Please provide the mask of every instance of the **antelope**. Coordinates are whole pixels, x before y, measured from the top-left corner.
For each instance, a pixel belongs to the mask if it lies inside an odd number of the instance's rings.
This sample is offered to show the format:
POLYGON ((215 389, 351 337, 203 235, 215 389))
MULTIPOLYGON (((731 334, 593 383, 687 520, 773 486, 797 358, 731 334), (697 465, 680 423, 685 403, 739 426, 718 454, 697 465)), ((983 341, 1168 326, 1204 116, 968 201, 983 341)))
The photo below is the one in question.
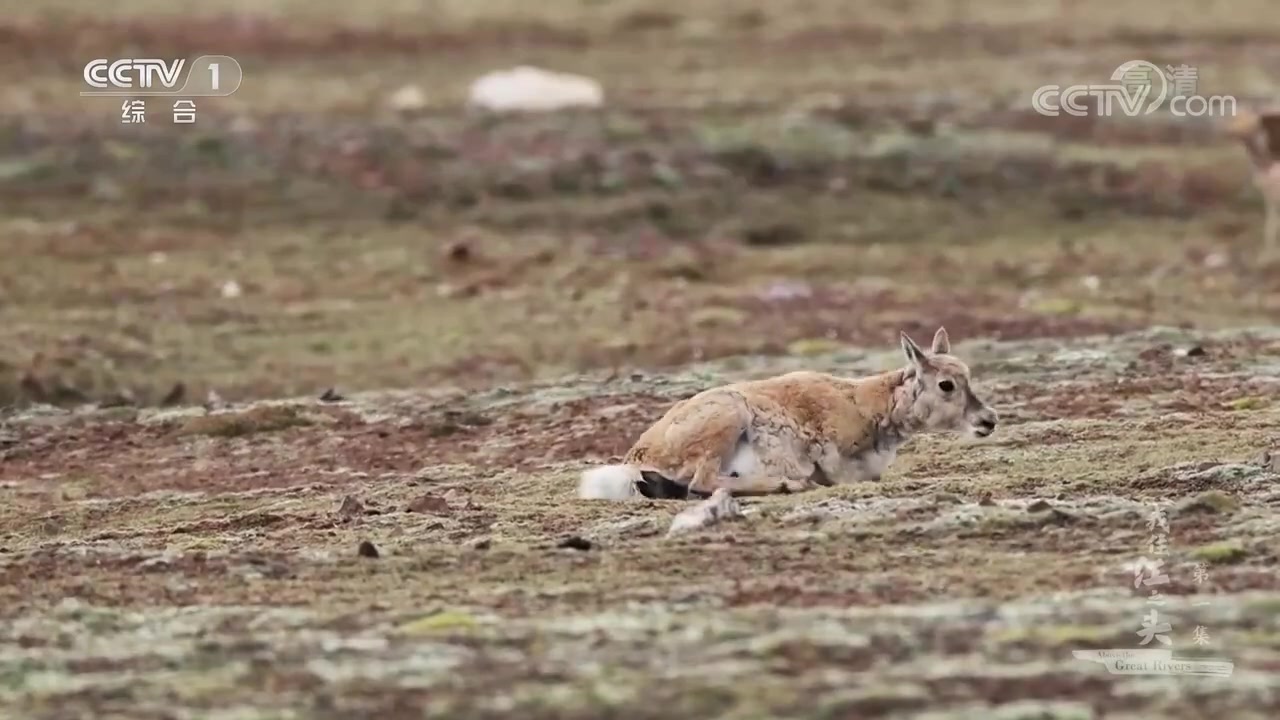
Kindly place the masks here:
POLYGON ((1254 185, 1262 196, 1265 208, 1262 258, 1273 258, 1280 254, 1280 110, 1254 112, 1243 110, 1232 119, 1227 128, 1228 134, 1242 143, 1253 167, 1252 177, 1254 185))
POLYGON ((735 496, 799 492, 825 486, 880 480, 903 444, 918 433, 955 431, 983 439, 995 431, 998 415, 972 391, 968 365, 950 354, 950 340, 944 327, 935 332, 930 353, 923 350, 903 331, 900 343, 907 362, 903 367, 866 377, 850 378, 812 371, 797 371, 764 379, 739 382, 708 389, 677 403, 641 435, 619 463, 595 467, 581 473, 578 496, 587 499, 625 500, 633 497, 687 499, 690 495, 707 496, 722 488, 735 496))

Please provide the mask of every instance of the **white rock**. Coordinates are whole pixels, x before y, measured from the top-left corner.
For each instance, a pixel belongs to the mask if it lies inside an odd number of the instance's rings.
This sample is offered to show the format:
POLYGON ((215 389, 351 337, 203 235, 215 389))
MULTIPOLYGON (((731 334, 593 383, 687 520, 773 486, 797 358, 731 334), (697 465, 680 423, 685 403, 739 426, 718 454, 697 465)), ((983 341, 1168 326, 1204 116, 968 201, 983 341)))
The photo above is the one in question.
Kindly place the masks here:
POLYGON ((239 298, 242 294, 242 289, 239 283, 234 280, 227 280, 222 286, 220 291, 223 298, 230 299, 239 298))
POLYGON ((221 409, 225 408, 227 404, 225 401, 216 390, 210 389, 207 394, 205 404, 207 410, 221 409))
POLYGON ((493 71, 478 78, 470 85, 467 104, 472 107, 497 112, 546 112, 572 107, 601 107, 604 100, 602 87, 598 81, 585 76, 550 71, 530 66, 520 66, 507 70, 493 71))
POLYGON ((1220 269, 1228 265, 1229 259, 1226 254, 1219 252, 1214 252, 1205 257, 1203 261, 1204 266, 1209 269, 1220 269))
POLYGON ((398 112, 411 112, 423 109, 427 106, 427 98, 423 90, 418 85, 405 85, 390 95, 387 102, 390 108, 398 112))
POLYGON ((679 513, 674 519, 667 533, 668 537, 682 533, 707 527, 726 520, 742 518, 743 514, 739 504, 725 488, 715 490, 711 497, 679 513))

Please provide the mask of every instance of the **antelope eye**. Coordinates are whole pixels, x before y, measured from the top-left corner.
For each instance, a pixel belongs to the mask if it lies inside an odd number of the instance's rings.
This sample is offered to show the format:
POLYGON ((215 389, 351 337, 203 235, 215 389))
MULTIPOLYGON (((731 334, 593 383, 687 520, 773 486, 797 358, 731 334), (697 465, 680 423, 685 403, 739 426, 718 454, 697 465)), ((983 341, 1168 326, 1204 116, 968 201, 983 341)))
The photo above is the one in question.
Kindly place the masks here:
POLYGON ((953 382, 949 380, 943 380, 938 383, 939 389, 945 393, 948 393, 954 390, 955 386, 953 382))

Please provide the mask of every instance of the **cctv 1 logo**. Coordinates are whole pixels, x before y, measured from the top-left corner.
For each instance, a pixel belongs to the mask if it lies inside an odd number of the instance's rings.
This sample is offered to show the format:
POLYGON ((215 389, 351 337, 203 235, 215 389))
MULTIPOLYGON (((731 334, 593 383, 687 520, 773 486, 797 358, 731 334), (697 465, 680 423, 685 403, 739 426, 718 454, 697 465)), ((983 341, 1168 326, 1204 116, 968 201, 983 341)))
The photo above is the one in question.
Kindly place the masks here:
POLYGON ((205 55, 197 58, 188 66, 186 59, 95 59, 86 64, 83 71, 84 82, 92 89, 80 92, 81 96, 116 96, 179 95, 191 97, 229 96, 237 90, 242 80, 242 68, 236 59, 223 55, 205 55))

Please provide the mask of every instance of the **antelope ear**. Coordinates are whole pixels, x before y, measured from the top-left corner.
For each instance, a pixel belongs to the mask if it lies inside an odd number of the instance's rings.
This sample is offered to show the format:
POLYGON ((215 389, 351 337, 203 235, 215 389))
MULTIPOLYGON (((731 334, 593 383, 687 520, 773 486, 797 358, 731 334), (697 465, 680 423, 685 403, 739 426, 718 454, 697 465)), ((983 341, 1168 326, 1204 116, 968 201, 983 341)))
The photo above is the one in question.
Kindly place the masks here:
POLYGON ((932 353, 937 354, 950 354, 950 343, 948 334, 944 327, 940 326, 933 337, 932 346, 932 353))
POLYGON ((923 371, 928 361, 924 351, 903 331, 901 334, 901 342, 905 357, 910 364, 918 371, 923 371))

